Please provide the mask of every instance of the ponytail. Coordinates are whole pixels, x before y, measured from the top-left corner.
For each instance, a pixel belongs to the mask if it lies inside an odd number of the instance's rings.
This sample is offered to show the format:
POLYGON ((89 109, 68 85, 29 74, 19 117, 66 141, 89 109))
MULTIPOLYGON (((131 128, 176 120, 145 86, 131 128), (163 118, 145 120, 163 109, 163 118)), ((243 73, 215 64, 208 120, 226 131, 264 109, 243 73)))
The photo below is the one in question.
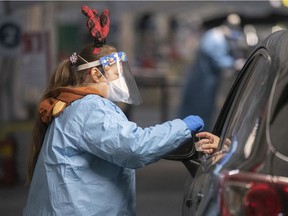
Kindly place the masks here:
POLYGON ((52 90, 59 87, 63 87, 74 86, 76 83, 76 70, 73 65, 71 65, 70 61, 67 59, 62 61, 54 72, 50 80, 50 82, 46 90, 45 94, 46 94, 52 90))
MULTIPOLYGON (((46 132, 48 128, 48 125, 42 122, 38 113, 37 112, 36 118, 34 123, 34 127, 32 133, 32 142, 30 146, 28 165, 27 175, 27 179, 26 184, 28 184, 31 182, 33 174, 38 157, 40 151, 45 137, 46 132)), ((76 86, 74 85, 78 82, 76 82, 76 69, 74 69, 69 60, 66 60, 62 61, 54 72, 51 78, 47 88, 44 95, 41 100, 41 101, 51 96, 50 92, 54 89, 60 87, 76 86)))

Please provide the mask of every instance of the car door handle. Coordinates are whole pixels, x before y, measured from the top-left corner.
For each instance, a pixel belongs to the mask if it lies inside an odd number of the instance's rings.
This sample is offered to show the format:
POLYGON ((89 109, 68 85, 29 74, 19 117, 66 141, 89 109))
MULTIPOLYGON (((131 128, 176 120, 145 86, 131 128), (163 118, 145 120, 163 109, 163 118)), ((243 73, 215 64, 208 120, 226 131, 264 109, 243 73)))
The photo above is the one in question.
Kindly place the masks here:
POLYGON ((191 208, 193 205, 193 203, 196 204, 196 208, 198 204, 199 205, 203 197, 203 195, 200 191, 196 196, 194 200, 194 203, 191 198, 190 196, 190 198, 186 200, 185 204, 187 208, 191 208))

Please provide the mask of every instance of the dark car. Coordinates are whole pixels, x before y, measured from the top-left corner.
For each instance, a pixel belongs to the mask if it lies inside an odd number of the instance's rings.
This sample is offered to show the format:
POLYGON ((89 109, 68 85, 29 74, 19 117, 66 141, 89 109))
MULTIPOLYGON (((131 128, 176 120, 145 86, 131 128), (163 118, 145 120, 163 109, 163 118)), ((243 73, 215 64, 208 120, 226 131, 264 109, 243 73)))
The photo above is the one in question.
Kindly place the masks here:
POLYGON ((186 182, 182 210, 183 216, 205 216, 222 215, 226 216, 241 215, 267 215, 271 216, 288 215, 288 31, 284 30, 273 33, 260 44, 251 55, 239 74, 232 87, 212 132, 221 138, 217 151, 211 155, 206 155, 195 151, 193 139, 190 140, 179 149, 166 157, 168 159, 182 161, 189 171, 190 175, 186 182), (230 145, 226 144, 229 139, 230 145))

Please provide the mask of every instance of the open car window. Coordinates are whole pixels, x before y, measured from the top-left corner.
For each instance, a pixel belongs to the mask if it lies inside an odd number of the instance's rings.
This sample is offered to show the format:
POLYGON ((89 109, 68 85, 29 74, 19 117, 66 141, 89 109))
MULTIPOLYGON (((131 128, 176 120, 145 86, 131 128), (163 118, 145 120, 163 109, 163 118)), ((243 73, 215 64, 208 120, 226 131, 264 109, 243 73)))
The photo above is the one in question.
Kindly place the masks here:
POLYGON ((254 141, 259 127, 262 122, 262 118, 267 110, 266 109, 269 96, 272 85, 272 79, 275 75, 269 71, 271 63, 270 58, 265 49, 260 49, 251 57, 248 64, 244 69, 244 73, 237 86, 235 95, 228 100, 232 100, 229 111, 224 122, 220 138, 220 144, 217 152, 231 152, 226 156, 231 156, 233 153, 241 156, 240 158, 248 158, 253 150, 254 141))

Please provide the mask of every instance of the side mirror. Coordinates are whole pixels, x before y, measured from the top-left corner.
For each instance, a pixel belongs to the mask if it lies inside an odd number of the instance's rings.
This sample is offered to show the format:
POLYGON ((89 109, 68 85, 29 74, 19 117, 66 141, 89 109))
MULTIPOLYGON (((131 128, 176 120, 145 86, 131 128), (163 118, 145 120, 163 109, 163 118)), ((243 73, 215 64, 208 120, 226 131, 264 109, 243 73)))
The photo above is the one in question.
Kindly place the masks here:
POLYGON ((168 154, 163 157, 164 159, 173 160, 178 160, 178 161, 196 159, 198 156, 198 154, 195 149, 194 140, 194 134, 192 134, 192 138, 189 139, 183 142, 180 146, 180 147, 168 154))

